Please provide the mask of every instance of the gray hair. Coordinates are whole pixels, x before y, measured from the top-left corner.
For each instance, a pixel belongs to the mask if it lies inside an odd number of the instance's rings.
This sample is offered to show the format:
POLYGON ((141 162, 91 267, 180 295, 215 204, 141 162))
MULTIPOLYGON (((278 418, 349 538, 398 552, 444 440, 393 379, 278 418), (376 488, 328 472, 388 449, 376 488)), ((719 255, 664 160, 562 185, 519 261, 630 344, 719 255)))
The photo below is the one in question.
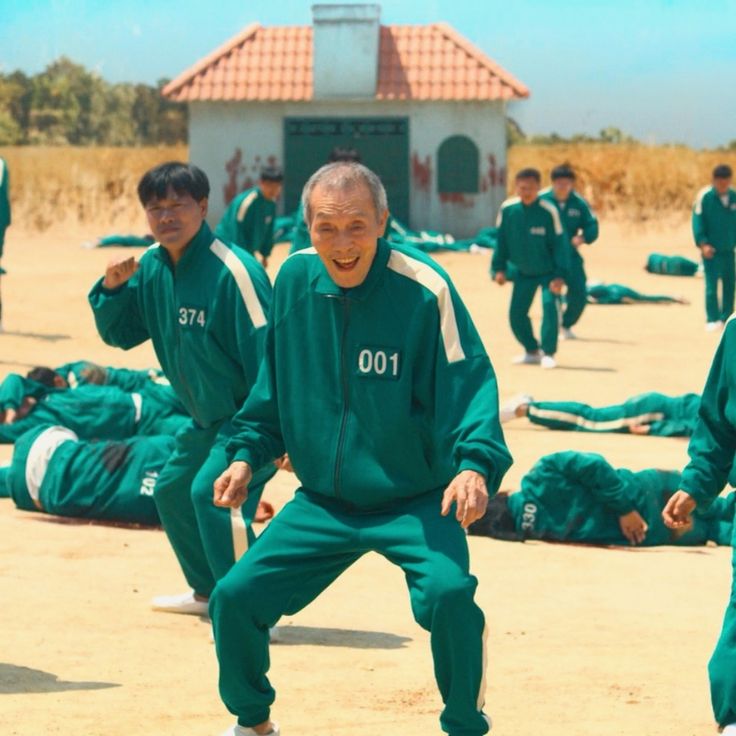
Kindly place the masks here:
POLYGON ((362 164, 354 162, 335 162, 324 165, 311 176, 304 187, 301 199, 306 224, 311 224, 312 214, 310 207, 310 198, 315 187, 319 185, 331 191, 343 192, 362 186, 368 187, 378 220, 388 208, 386 191, 379 177, 372 171, 362 164))

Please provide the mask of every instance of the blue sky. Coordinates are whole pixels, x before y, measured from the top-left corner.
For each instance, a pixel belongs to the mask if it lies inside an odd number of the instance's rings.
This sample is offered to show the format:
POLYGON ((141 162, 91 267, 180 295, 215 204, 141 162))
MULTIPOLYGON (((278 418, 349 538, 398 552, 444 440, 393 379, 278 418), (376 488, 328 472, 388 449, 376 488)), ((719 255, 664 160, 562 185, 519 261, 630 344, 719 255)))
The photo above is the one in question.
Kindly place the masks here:
MULTIPOLYGON (((736 88, 732 79, 736 63, 736 0, 588 0, 504 0, 384 0, 381 21, 387 24, 422 24, 444 20, 530 87, 533 97, 508 109, 527 133, 594 133, 611 124, 648 143, 683 142, 696 147, 718 146, 736 138, 736 88)), ((309 24, 312 3, 305 0, 273 0, 255 3, 243 0, 91 0, 0 0, 0 70, 36 73, 62 54, 95 70, 108 81, 155 82, 158 78, 175 76, 252 21, 268 25, 309 24)))

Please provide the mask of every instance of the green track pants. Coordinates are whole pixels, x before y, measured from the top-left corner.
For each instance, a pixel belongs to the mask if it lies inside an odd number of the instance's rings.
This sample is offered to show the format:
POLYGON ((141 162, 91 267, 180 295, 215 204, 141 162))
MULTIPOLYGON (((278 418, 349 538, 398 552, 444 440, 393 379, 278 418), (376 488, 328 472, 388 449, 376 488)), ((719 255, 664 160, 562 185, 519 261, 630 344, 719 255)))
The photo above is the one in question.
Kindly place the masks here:
POLYGON ((587 304, 587 293, 586 288, 587 276, 584 269, 584 262, 577 249, 573 248, 570 257, 570 265, 568 275, 566 279, 566 306, 562 316, 561 323, 564 328, 571 328, 578 322, 587 304))
POLYGON ((715 718, 720 726, 736 723, 736 539, 736 523, 734 523, 731 541, 732 549, 732 584, 730 596, 725 613, 721 633, 708 665, 712 705, 715 718))
POLYGON ((209 603, 220 667, 219 688, 224 703, 243 726, 252 726, 267 720, 276 694, 266 676, 269 666, 269 630, 283 614, 293 615, 311 602, 345 570, 367 552, 374 551, 403 569, 409 589, 412 611, 417 622, 430 632, 436 680, 445 706, 440 719, 442 729, 454 736, 479 736, 489 731, 489 721, 482 711, 484 694, 484 615, 472 599, 478 582, 468 571, 468 550, 465 534, 453 516, 440 516, 441 493, 431 493, 400 503, 391 512, 363 514, 345 512, 313 494, 300 490, 275 518, 250 550, 217 585, 209 603))
POLYGON ((543 313, 541 329, 541 350, 550 356, 556 353, 558 337, 558 297, 549 290, 550 276, 536 277, 525 276, 518 274, 514 280, 509 312, 510 326, 515 337, 529 353, 536 352, 540 346, 533 333, 532 326, 528 313, 535 295, 538 288, 542 287, 542 303, 543 313))
POLYGON ((230 435, 230 422, 205 429, 197 427, 189 421, 177 434, 175 449, 160 475, 156 485, 154 497, 161 521, 188 583, 196 593, 208 597, 214 588, 217 580, 224 576, 255 539, 251 526, 265 483, 276 471, 275 466, 269 465, 257 472, 249 489, 248 498, 241 511, 218 507, 213 504, 213 482, 228 466, 225 445, 230 435))
POLYGON ((712 258, 703 260, 705 283, 705 305, 707 322, 726 321, 734 310, 734 293, 736 278, 733 250, 722 253, 718 253, 712 258), (719 304, 718 288, 719 280, 721 284, 721 298, 719 304))

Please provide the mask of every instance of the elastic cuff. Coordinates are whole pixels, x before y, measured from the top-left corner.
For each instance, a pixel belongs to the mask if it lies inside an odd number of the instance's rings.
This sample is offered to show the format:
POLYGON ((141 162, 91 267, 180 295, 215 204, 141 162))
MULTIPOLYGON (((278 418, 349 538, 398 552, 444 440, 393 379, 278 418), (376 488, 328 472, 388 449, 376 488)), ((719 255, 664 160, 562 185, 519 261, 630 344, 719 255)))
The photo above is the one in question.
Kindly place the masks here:
POLYGON ((487 467, 471 459, 464 459, 459 463, 458 473, 467 470, 475 471, 482 475, 486 481, 487 481, 491 474, 487 467))

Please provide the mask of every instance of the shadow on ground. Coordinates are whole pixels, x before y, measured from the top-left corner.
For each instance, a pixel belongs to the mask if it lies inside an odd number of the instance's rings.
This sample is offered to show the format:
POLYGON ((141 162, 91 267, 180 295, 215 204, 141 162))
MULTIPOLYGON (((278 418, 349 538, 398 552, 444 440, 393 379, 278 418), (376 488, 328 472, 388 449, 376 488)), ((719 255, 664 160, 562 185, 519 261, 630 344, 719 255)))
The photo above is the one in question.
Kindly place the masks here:
POLYGON ((77 682, 60 680, 57 675, 44 671, 16 665, 0 662, 0 694, 37 693, 46 693, 77 690, 93 690, 120 687, 119 683, 99 682, 77 682))
POLYGON ((4 330, 0 335, 0 337, 5 336, 12 337, 31 338, 49 342, 56 342, 71 339, 71 336, 66 334, 43 333, 25 332, 4 330))
POLYGON ((273 644, 280 646, 299 645, 310 645, 336 647, 347 647, 359 649, 395 649, 404 648, 411 638, 384 632, 375 632, 345 629, 285 625, 278 626, 273 644))

